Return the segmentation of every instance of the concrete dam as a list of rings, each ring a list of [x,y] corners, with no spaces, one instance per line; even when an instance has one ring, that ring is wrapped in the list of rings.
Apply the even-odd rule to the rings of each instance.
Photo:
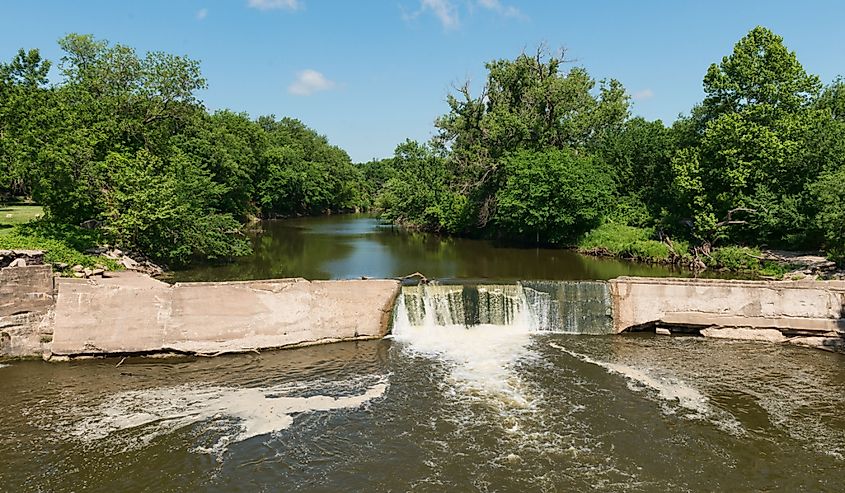
[[[4,267],[0,273],[0,357],[40,357],[57,360],[73,357],[139,354],[180,354],[209,355],[296,347],[333,342],[382,338],[392,331],[490,326],[523,330],[598,335],[647,330],[663,333],[690,333],[711,337],[761,340],[796,344],[838,351],[845,349],[845,281],[738,281],[687,279],[619,278],[608,281],[524,281],[511,284],[433,284],[402,286],[399,280],[360,280],[308,281],[302,278],[258,281],[178,283],[171,285],[137,273],[123,272],[99,280],[56,278],[49,266]]]

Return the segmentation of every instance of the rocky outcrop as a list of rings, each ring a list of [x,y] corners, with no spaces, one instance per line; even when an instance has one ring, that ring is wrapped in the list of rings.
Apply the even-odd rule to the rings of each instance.
[[[0,268],[11,267],[24,267],[28,265],[42,265],[44,262],[44,252],[40,250],[0,250]]]
[[[383,280],[311,281],[300,279],[236,282],[167,284],[137,273],[125,272],[110,278],[93,280],[59,279],[52,355],[59,356],[100,355],[104,354],[174,352],[206,355],[274,348],[292,347],[336,341],[381,338],[387,333],[389,318],[399,287],[399,281]]]
[[[53,274],[49,265],[24,265],[0,269],[0,357],[15,357],[40,356],[45,347],[48,347],[52,339],[52,313],[55,297],[55,290]]]

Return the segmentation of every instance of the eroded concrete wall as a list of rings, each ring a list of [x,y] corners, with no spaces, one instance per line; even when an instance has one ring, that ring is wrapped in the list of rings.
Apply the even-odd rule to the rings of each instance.
[[[616,333],[663,321],[675,325],[772,328],[788,334],[831,334],[835,332],[845,332],[845,281],[751,281],[684,279],[665,279],[622,277],[610,281],[613,299],[614,327]]]
[[[55,299],[55,285],[51,267],[46,264],[21,267],[7,267],[0,269],[0,357],[15,357],[40,356],[45,346],[49,346],[52,336],[51,314]]]
[[[237,282],[166,284],[142,275],[123,273],[115,278],[98,280],[59,279],[52,354],[59,355],[159,352],[172,351],[207,354],[290,347],[336,341],[379,338],[387,333],[390,315],[400,282],[392,280],[309,281],[301,279]]]

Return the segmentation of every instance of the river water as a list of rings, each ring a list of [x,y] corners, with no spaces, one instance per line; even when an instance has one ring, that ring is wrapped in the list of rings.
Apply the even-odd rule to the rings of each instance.
[[[616,336],[572,334],[576,332],[602,333],[604,294],[592,283],[529,283],[405,288],[397,304],[392,335],[387,339],[205,359],[105,359],[56,364],[33,361],[5,362],[0,368],[0,491],[513,491],[842,491],[845,480],[845,360],[841,355],[782,345],[638,334]],[[554,305],[559,326],[537,318],[536,313]],[[316,261],[314,269],[329,269],[328,264]]]
[[[381,224],[376,218],[363,215],[341,215],[312,218],[303,218],[257,223],[250,233],[254,254],[223,265],[202,266],[172,274],[168,279],[174,281],[245,280],[292,277],[303,277],[307,279],[346,279],[363,277],[392,278],[419,272],[432,279],[451,280],[481,279],[492,280],[577,280],[608,279],[621,276],[689,276],[687,272],[611,259],[588,257],[567,250],[542,248],[520,248],[495,244],[489,241],[440,237]]]

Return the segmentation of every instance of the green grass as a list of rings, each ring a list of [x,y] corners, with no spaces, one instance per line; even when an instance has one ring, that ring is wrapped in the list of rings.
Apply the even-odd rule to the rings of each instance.
[[[688,244],[684,242],[677,242],[673,243],[674,253],[666,243],[656,240],[654,231],[649,228],[640,228],[614,223],[605,223],[582,237],[577,246],[579,251],[586,253],[613,256],[646,262],[657,263],[671,263],[679,256],[686,256],[689,252]]]
[[[792,266],[779,262],[761,259],[762,253],[758,248],[735,246],[724,246],[715,249],[707,261],[708,267],[736,272],[747,272],[772,277],[781,278],[785,274],[790,271]]]
[[[580,252],[595,255],[605,255],[652,263],[675,263],[688,264],[695,259],[687,242],[675,240],[673,244],[674,254],[666,243],[656,240],[654,231],[649,228],[640,228],[614,223],[605,223],[582,237],[577,246]],[[791,270],[792,266],[774,261],[760,259],[763,255],[759,249],[739,246],[723,246],[713,250],[709,257],[701,255],[701,258],[710,269],[780,278]]]
[[[86,254],[85,251],[101,244],[102,240],[98,232],[74,226],[57,224],[44,220],[30,220],[29,222],[5,228],[0,235],[0,250],[43,250],[45,254],[45,262],[53,264],[65,263],[69,266],[61,273],[67,275],[71,274],[69,268],[77,264],[85,267],[94,268],[102,266],[112,270],[121,270],[122,266],[117,261],[96,255]],[[35,217],[34,211],[30,211],[31,216]]]
[[[14,226],[27,223],[43,216],[43,207],[36,205],[0,205],[0,235],[10,231]]]

